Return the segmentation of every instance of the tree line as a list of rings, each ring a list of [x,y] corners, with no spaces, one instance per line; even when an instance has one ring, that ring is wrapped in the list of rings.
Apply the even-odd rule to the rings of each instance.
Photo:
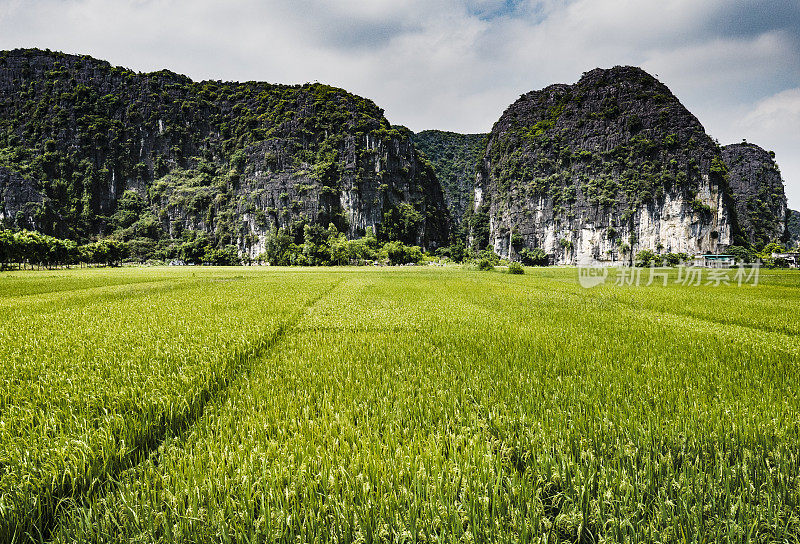
[[[391,240],[381,243],[376,236],[372,227],[367,227],[364,237],[356,239],[349,239],[332,224],[326,228],[318,224],[306,224],[303,229],[302,243],[297,243],[297,239],[284,229],[274,229],[267,234],[264,241],[264,250],[257,259],[275,265],[319,266],[338,265],[361,265],[377,261],[395,265],[409,264],[422,262],[424,258],[423,250],[418,246],[407,245],[397,240]]]
[[[0,267],[4,269],[11,268],[49,268],[82,264],[90,264],[112,266],[118,266],[127,255],[126,245],[118,241],[107,239],[80,245],[71,240],[60,239],[33,231],[23,230],[18,231],[0,230]]]
[[[327,228],[317,225],[305,225],[302,242],[298,244],[295,238],[282,229],[275,229],[268,233],[264,241],[264,251],[254,259],[240,255],[236,247],[231,245],[219,248],[206,233],[197,233],[171,249],[169,259],[180,264],[226,266],[259,263],[266,263],[279,266],[320,266],[369,264],[378,261],[396,265],[423,262],[424,254],[420,246],[410,246],[398,241],[379,242],[372,230],[368,229],[366,236],[360,239],[350,240],[332,225]],[[0,230],[0,268],[51,268],[83,264],[94,265],[116,266],[129,259],[138,260],[127,243],[109,238],[81,245],[71,240],[61,239],[30,230]]]

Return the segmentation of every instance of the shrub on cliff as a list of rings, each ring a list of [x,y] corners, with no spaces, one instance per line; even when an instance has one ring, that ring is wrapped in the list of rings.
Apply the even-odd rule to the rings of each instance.
[[[649,267],[655,264],[656,254],[652,250],[646,249],[645,250],[639,251],[636,255],[636,265],[642,267]]]

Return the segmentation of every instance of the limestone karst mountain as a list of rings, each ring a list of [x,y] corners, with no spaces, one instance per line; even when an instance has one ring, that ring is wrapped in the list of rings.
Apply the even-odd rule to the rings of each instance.
[[[306,225],[334,226],[352,239],[372,230],[382,239],[421,245],[430,250],[462,241],[479,251],[489,247],[502,256],[515,260],[538,248],[555,263],[573,264],[583,261],[632,262],[637,252],[720,252],[733,245],[760,245],[790,238],[793,215],[787,211],[782,178],[772,155],[751,143],[720,147],[664,84],[637,67],[591,70],[574,85],[559,84],[524,94],[504,112],[489,134],[461,134],[432,130],[416,133],[389,123],[374,102],[323,84],[283,85],[255,82],[194,81],[172,72],[138,73],[89,57],[29,49],[0,52],[0,227],[27,228],[80,242],[109,235],[137,247],[145,257],[200,233],[217,246],[235,246],[242,255],[253,256],[263,252],[269,236],[278,231],[301,244]]]
[[[778,165],[774,162],[774,153],[769,152],[754,144],[748,143],[739,143],[722,147],[722,156],[728,168],[729,174],[729,182],[736,206],[738,222],[750,243],[763,246],[772,241],[788,241],[787,220],[787,201],[784,190],[784,185]]]
[[[788,210],[787,215],[787,231],[790,244],[795,247],[800,247],[800,212],[793,210]]]
[[[219,245],[236,244],[243,253],[258,253],[268,232],[279,227],[300,238],[307,223],[332,224],[352,237],[362,236],[369,227],[408,243],[434,248],[449,241],[450,218],[438,183],[430,166],[420,159],[407,130],[392,127],[374,103],[338,88],[317,84],[287,86],[256,82],[194,81],[172,72],[136,73],[92,58],[35,50],[15,50],[0,53],[0,218],[6,226],[31,228],[57,236],[81,240],[114,232],[124,239],[149,240],[163,245],[188,230],[209,233]]]
[[[448,208],[455,223],[459,224],[463,221],[465,212],[471,200],[474,188],[476,168],[485,151],[487,134],[465,134],[436,130],[427,130],[413,134],[412,139],[419,150],[423,152],[431,162],[443,191]]]
[[[528,248],[541,248],[558,263],[576,263],[583,260],[626,261],[642,249],[670,252],[717,252],[734,243],[739,233],[720,149],[706,133],[700,123],[664,85],[638,67],[617,67],[608,70],[596,69],[585,74],[576,85],[555,85],[526,94],[508,108],[492,129],[475,190],[475,212],[484,214],[489,225],[472,236],[484,236],[500,255],[513,256]]]

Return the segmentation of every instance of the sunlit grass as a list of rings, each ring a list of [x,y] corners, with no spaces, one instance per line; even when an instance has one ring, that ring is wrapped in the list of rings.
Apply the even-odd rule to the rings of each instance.
[[[48,290],[33,273],[14,278],[22,295],[1,300],[0,352],[4,359],[1,425],[3,529],[16,540],[182,542],[538,541],[545,542],[793,542],[800,536],[800,433],[798,309],[800,275],[764,273],[759,286],[605,286],[583,290],[573,269],[528,270],[523,276],[428,268],[418,269],[66,271]]]

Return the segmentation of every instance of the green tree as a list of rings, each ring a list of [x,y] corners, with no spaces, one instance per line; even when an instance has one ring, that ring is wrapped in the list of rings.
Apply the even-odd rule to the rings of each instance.
[[[327,242],[329,249],[331,264],[338,265],[345,265],[350,263],[352,259],[352,246],[344,234],[336,233],[335,235],[329,236]]]
[[[328,230],[317,224],[312,225],[305,225],[303,233],[303,248],[302,253],[306,264],[311,266],[328,265],[331,260],[330,249],[327,243],[328,238],[332,235],[336,228],[331,225]]]
[[[738,246],[734,245],[727,248],[726,253],[727,253],[735,257],[736,261],[739,263],[751,263],[757,258],[757,254],[751,249],[743,246]]]
[[[765,264],[770,267],[775,266],[785,266],[785,261],[781,258],[773,258],[773,254],[778,254],[786,252],[785,246],[775,242],[773,242],[766,245],[758,255],[758,258]]]
[[[178,246],[178,255],[180,259],[189,264],[194,264],[198,265],[202,263],[208,250],[212,247],[211,241],[205,233],[187,233],[188,239]]]
[[[656,259],[656,255],[652,250],[648,249],[640,250],[636,255],[636,262],[637,266],[644,267],[649,267],[655,264]]]
[[[135,190],[126,190],[119,199],[117,203],[117,209],[111,219],[112,228],[116,230],[126,229],[131,226],[137,221],[144,210],[146,205],[141,196]]]
[[[0,233],[0,269],[6,269],[12,261],[15,250],[15,239],[12,232],[8,230],[2,230]]]
[[[462,263],[467,253],[463,240],[457,240],[449,246],[448,246],[437,249],[436,256],[445,257],[456,263]]]
[[[398,241],[389,241],[381,248],[379,255],[382,259],[393,265],[397,265],[417,263],[421,262],[423,259],[421,248],[417,246],[408,246]]]
[[[213,248],[207,245],[203,260],[203,264],[218,266],[232,266],[241,265],[241,259],[235,246],[231,245],[227,245],[222,248]]]
[[[117,240],[105,239],[99,241],[84,245],[77,249],[80,261],[92,264],[103,264],[109,266],[118,266],[127,255],[127,245]]]
[[[520,252],[520,256],[522,263],[528,266],[547,266],[549,263],[549,258],[541,248],[535,248],[531,249],[527,248],[523,248]]]
[[[377,247],[374,243],[374,238],[371,240],[365,237],[360,239],[349,241],[350,260],[351,264],[363,264],[368,261],[373,261],[377,259]]]
[[[390,208],[384,213],[381,229],[382,239],[389,241],[398,241],[408,244],[413,244],[417,242],[419,235],[420,228],[424,219],[421,213],[416,210],[413,205],[405,202]]]
[[[273,266],[287,266],[293,263],[292,254],[297,251],[292,237],[282,229],[274,228],[266,235],[264,244],[265,248],[260,258],[266,261]]]

